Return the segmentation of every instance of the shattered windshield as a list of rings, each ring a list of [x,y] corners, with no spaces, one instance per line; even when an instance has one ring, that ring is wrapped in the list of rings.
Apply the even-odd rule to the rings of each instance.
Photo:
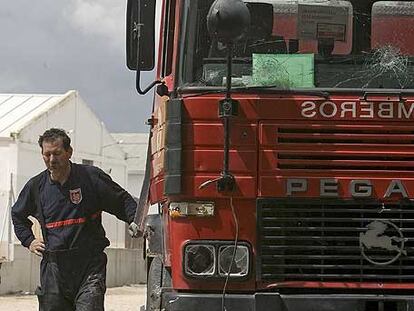
[[[414,53],[414,3],[401,1],[333,0],[279,0],[255,1],[245,1],[249,9],[251,17],[251,25],[244,38],[234,46],[232,84],[236,86],[270,86],[282,88],[367,88],[414,89],[413,57]],[[186,86],[224,86],[226,78],[226,63],[227,47],[209,36],[206,23],[207,14],[213,0],[185,0],[183,6],[183,37],[181,48],[181,67],[180,84]]]

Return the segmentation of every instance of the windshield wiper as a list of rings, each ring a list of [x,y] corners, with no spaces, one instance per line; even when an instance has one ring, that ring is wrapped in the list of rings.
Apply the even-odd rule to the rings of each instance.
[[[276,85],[269,85],[267,86],[254,86],[236,87],[232,87],[232,92],[241,93],[246,93],[254,91],[260,92],[271,93],[277,93],[292,94],[317,96],[326,99],[330,98],[330,93],[326,91],[318,90],[296,89],[283,89]],[[196,97],[213,94],[222,94],[226,92],[225,88],[216,89],[212,90],[204,91],[202,87],[186,87],[182,88],[178,88],[177,93],[181,94],[186,93],[190,93],[192,94],[182,95],[183,98]],[[198,92],[201,91],[200,93],[192,93],[194,92]]]
[[[270,85],[272,86],[256,86],[240,87],[236,87],[232,88],[233,91],[238,92],[260,91],[262,90],[266,91],[271,91],[279,93],[291,94],[308,95],[323,97],[323,98],[327,99],[330,97],[330,93],[326,91],[319,90],[297,89],[284,89],[274,85]]]

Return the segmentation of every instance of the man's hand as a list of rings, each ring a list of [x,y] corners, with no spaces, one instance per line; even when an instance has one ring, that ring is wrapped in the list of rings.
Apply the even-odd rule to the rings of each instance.
[[[128,232],[130,236],[134,238],[141,237],[143,236],[143,234],[139,229],[138,225],[134,222],[133,222],[129,225],[128,230]]]
[[[32,241],[29,247],[29,249],[30,251],[38,256],[42,257],[42,253],[45,249],[45,245],[42,240],[36,239]]]

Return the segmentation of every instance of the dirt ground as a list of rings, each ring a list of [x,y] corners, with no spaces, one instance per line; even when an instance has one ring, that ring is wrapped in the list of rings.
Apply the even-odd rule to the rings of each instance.
[[[146,293],[145,285],[133,285],[114,288],[108,288],[105,298],[105,311],[135,311],[139,310],[139,307],[145,303]],[[6,295],[4,296],[0,296],[0,311],[38,311],[37,297],[34,295]]]

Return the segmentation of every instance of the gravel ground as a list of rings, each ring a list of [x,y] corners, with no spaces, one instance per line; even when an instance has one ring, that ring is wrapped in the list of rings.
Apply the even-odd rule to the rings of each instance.
[[[105,298],[105,311],[138,311],[140,306],[144,304],[146,299],[146,290],[145,285],[133,285],[114,288],[108,288]],[[0,296],[0,311],[37,311],[38,309],[37,297],[34,295],[6,295],[4,296]]]

